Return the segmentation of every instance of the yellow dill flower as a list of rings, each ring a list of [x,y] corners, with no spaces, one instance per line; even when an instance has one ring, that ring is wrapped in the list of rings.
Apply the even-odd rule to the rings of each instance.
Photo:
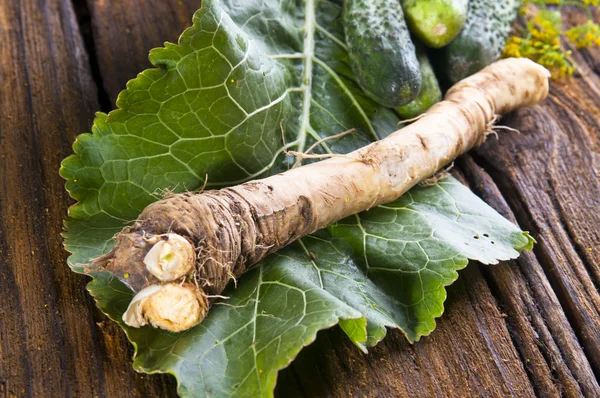
[[[547,68],[551,73],[554,80],[573,75],[574,67],[568,58],[569,53],[563,51],[560,45],[560,41],[562,26],[561,18],[559,13],[548,10],[539,10],[531,19],[527,25],[527,37],[523,38],[512,36],[508,39],[503,52],[503,57],[521,57],[528,58]]]
[[[523,0],[523,4],[519,12],[526,20],[525,31],[521,32],[522,37],[512,36],[507,40],[503,53],[503,57],[523,57],[531,59],[549,69],[554,79],[558,79],[566,76],[570,76],[576,71],[570,58],[571,52],[562,50],[561,39],[563,33],[577,48],[600,46],[600,25],[592,21],[592,14],[589,7],[599,6],[600,0]],[[554,11],[561,8],[557,7],[568,3],[570,5],[578,6],[586,9],[589,19],[586,23],[567,30],[563,32],[560,12]]]
[[[510,36],[503,50],[503,52],[502,56],[506,58],[510,57],[514,57],[519,58],[521,57],[520,47],[521,39],[517,37],[513,36]]]
[[[600,4],[600,0],[582,0],[583,4],[587,5],[598,6]]]
[[[539,10],[533,18],[527,23],[527,29],[532,38],[541,42],[555,44],[559,42],[562,28],[562,23],[560,13],[548,10]]]
[[[577,48],[581,48],[590,47],[595,45],[600,46],[600,26],[592,21],[588,20],[585,24],[571,28],[564,33],[569,39]]]

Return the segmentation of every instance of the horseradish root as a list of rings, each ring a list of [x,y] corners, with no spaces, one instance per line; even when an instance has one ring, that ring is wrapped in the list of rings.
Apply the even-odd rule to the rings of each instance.
[[[463,153],[483,142],[497,116],[523,106],[534,105],[547,96],[549,72],[528,59],[506,59],[493,64],[452,87],[445,96],[445,100],[433,106],[424,117],[386,138],[346,155],[292,169],[284,173],[224,189],[175,195],[152,204],[145,209],[134,224],[117,235],[115,248],[92,264],[93,268],[102,267],[110,271],[137,293],[122,318],[129,326],[138,327],[148,324],[172,331],[183,331],[202,321],[214,297],[220,295],[230,279],[238,277],[267,255],[303,236],[345,217],[394,200],[421,181],[429,177]]]
[[[129,305],[128,309],[122,318],[128,326],[138,327],[144,326],[149,323],[153,326],[176,332],[186,330],[200,322],[204,317],[208,308],[208,304],[202,296],[197,296],[200,292],[188,284],[165,283],[167,284],[154,284],[147,287],[138,292]]]

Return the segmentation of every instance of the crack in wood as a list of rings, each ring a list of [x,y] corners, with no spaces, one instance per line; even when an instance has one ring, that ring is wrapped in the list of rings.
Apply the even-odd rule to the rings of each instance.
[[[110,100],[108,93],[104,86],[97,55],[96,47],[92,25],[92,21],[89,7],[86,0],[71,0],[72,5],[76,16],[80,34],[83,40],[84,46],[88,57],[91,75],[97,87],[97,98],[101,111],[107,113],[113,109],[113,104]]]

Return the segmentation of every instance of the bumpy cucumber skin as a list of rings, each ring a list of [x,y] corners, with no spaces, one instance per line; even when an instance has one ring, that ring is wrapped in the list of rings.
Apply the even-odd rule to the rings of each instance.
[[[429,59],[424,49],[417,49],[417,55],[420,65],[420,69],[422,80],[421,90],[417,98],[409,104],[396,108],[397,113],[404,119],[411,119],[416,117],[427,111],[429,108],[442,99],[442,93],[434,71]]]
[[[402,5],[408,26],[411,32],[426,45],[433,48],[439,48],[445,46],[449,43],[459,34],[465,23],[468,9],[468,0],[402,0]]]
[[[406,104],[412,101],[418,96],[421,86],[421,78],[415,48],[406,25],[403,12],[398,0],[345,0],[343,17],[345,33],[351,67],[359,85],[369,97],[387,107],[395,107]]]
[[[516,17],[522,2],[521,0],[469,0],[469,9],[465,26],[458,36],[444,49],[444,55],[448,78],[453,83],[473,74],[495,61],[500,57],[507,38],[510,32],[511,26]]]

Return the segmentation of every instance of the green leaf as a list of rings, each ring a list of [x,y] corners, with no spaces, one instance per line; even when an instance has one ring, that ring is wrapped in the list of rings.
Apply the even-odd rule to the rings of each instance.
[[[70,208],[64,243],[70,252],[69,265],[77,272],[83,272],[81,265],[112,248],[114,235],[138,216],[144,207],[160,198],[164,190],[179,192],[207,186],[225,186],[283,171],[291,165],[284,153],[285,149],[305,150],[321,139],[354,128],[357,132],[318,144],[316,153],[346,153],[395,131],[398,118],[392,110],[380,107],[365,97],[355,83],[348,63],[340,21],[340,3],[325,0],[287,1],[204,0],[202,9],[195,14],[193,26],[184,32],[178,43],[152,50],[150,60],[158,68],[146,70],[128,84],[117,100],[118,109],[107,115],[98,113],[91,134],[81,134],[73,145],[75,154],[64,160],[61,170],[68,191],[79,202]],[[488,264],[518,256],[518,252],[531,247],[533,240],[452,178],[433,186],[414,189],[397,201],[341,221],[268,257],[223,293],[230,298],[217,301],[202,324],[179,335],[148,327],[137,329],[126,327],[120,319],[134,293],[106,271],[94,273],[88,288],[102,310],[122,326],[136,349],[134,367],[146,373],[167,372],[177,376],[181,396],[272,395],[278,370],[286,366],[304,346],[311,343],[319,330],[338,324],[362,351],[384,338],[387,326],[401,329],[412,343],[432,331],[443,310],[445,287],[457,279],[457,273],[471,258]]]

